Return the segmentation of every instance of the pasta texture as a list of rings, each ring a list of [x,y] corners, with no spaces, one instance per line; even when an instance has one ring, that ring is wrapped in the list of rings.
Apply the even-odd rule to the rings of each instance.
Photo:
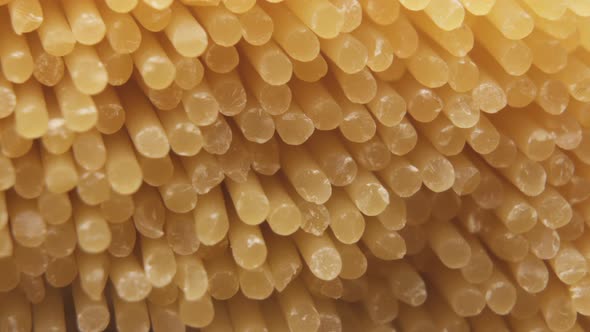
[[[590,331],[590,221],[590,0],[0,0],[0,332],[122,331],[187,332],[393,332]]]

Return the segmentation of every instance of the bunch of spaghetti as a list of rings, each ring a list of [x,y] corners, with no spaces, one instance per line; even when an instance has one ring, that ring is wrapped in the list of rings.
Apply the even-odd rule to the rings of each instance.
[[[590,0],[0,0],[0,331],[141,331],[172,332],[199,329],[204,332],[289,331],[293,332],[590,331],[590,219]]]

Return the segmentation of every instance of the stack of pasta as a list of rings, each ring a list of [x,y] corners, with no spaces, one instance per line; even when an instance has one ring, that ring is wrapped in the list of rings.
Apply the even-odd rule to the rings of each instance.
[[[590,0],[0,0],[0,331],[201,331],[205,332],[428,331],[590,331],[590,165]]]

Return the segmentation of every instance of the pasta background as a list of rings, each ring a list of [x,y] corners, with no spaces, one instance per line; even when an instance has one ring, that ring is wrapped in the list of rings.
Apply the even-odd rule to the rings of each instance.
[[[536,331],[572,332],[590,330],[590,153],[590,0],[0,0],[0,332],[25,331],[262,331],[321,332]]]

